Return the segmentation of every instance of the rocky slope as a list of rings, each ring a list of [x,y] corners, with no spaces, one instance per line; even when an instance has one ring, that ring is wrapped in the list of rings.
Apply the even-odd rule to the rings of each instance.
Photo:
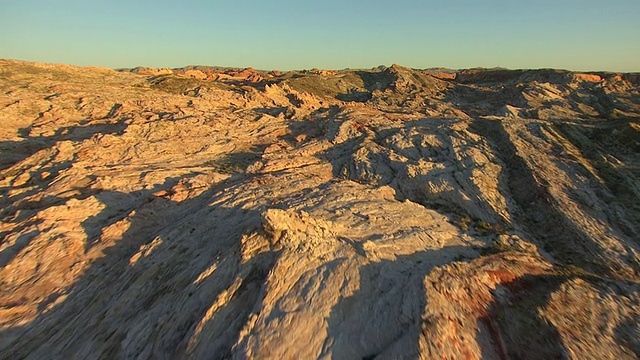
[[[637,358],[640,354],[640,93],[637,75],[539,70],[476,69],[457,72],[444,69],[420,71],[396,66],[365,70],[278,72],[200,67],[122,71],[1,60],[0,69],[0,359],[288,358],[379,359],[414,358],[438,359]]]

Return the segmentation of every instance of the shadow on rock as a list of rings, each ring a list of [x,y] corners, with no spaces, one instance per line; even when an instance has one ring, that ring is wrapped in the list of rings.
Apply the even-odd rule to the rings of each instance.
[[[410,255],[399,256],[394,260],[383,260],[360,267],[360,281],[359,290],[351,296],[343,299],[333,307],[328,323],[328,338],[324,346],[323,354],[331,353],[333,359],[372,359],[381,355],[393,358],[417,358],[419,353],[418,343],[421,332],[422,314],[426,305],[425,293],[423,283],[424,277],[434,268],[451,262],[468,248],[455,246],[436,250],[421,251]]]
[[[172,200],[170,190],[176,179],[168,179],[165,183],[154,188],[130,193],[107,191],[93,195],[107,206],[100,214],[82,223],[87,235],[87,251],[95,253],[93,248],[99,240],[108,244],[74,284],[51,295],[40,304],[41,315],[29,323],[4,329],[0,333],[0,352],[3,358],[167,358],[175,354],[194,353],[221,358],[229,352],[257,298],[273,256],[267,252],[242,264],[241,249],[243,236],[260,228],[259,213],[236,206],[210,205],[225,193],[219,185],[194,197],[179,201]],[[209,334],[216,334],[213,342],[195,340]],[[126,230],[120,235],[110,233],[118,228]]]

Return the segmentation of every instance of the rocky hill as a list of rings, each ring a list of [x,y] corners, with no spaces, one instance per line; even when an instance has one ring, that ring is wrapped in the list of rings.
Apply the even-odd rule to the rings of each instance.
[[[632,359],[640,357],[640,86],[637,74],[583,73],[556,70],[448,69],[414,70],[395,65],[366,70],[275,72],[207,67],[114,70],[0,60],[0,358],[5,359],[223,359],[395,359],[399,358],[452,359]]]

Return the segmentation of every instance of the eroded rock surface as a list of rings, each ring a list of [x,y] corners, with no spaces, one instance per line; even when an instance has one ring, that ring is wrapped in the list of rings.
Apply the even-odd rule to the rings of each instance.
[[[640,351],[640,93],[635,74],[583,74],[550,70],[413,70],[396,65],[361,71],[311,71],[286,73],[200,67],[122,71],[1,60],[0,65],[0,357],[8,359],[131,358],[387,359],[406,358],[445,359],[638,358]]]

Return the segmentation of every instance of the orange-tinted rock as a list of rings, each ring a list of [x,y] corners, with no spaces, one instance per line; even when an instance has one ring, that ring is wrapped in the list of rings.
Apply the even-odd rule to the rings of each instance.
[[[140,77],[124,72],[0,60],[0,284],[0,354],[6,359],[93,358],[329,358],[492,359],[563,358],[628,359],[639,353],[640,289],[638,243],[640,236],[639,182],[640,101],[632,84],[633,75],[605,75],[607,83],[581,83],[568,71],[470,71],[469,84],[440,80],[428,72],[397,66],[369,70],[342,70],[339,76],[321,77],[323,70],[293,73],[277,78],[256,70],[193,66],[172,70],[180,76]],[[188,78],[189,74],[222,83],[207,84]],[[268,77],[264,86],[249,82]]]
[[[202,80],[207,79],[207,75],[203,72],[199,70],[187,70],[184,75],[193,78],[200,79]]]
[[[603,80],[601,76],[595,74],[579,73],[575,73],[574,75],[576,79],[576,80],[580,81],[593,82],[600,82]]]
[[[131,70],[131,72],[141,75],[149,75],[153,76],[162,75],[172,74],[174,73],[172,69],[166,68],[153,68],[143,67],[139,67]]]

